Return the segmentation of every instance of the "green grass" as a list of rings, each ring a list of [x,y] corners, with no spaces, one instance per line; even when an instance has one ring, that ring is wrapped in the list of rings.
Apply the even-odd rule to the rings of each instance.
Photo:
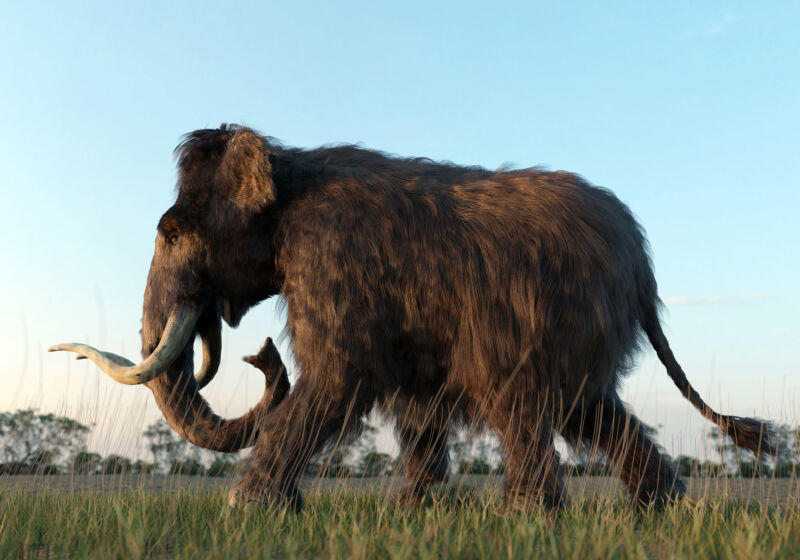
[[[668,558],[800,558],[800,508],[796,504],[779,509],[725,499],[688,499],[663,511],[633,511],[625,500],[596,498],[578,499],[558,516],[540,510],[529,515],[505,513],[496,495],[441,491],[431,496],[425,506],[414,510],[395,507],[383,494],[342,492],[310,494],[304,512],[297,514],[282,510],[242,512],[226,508],[224,492],[157,492],[135,491],[108,494],[0,491],[0,558],[128,558],[132,557],[223,558],[286,557],[319,558]]]

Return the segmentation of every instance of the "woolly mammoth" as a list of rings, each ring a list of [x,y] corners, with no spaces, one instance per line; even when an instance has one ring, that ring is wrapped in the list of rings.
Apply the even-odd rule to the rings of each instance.
[[[635,500],[646,503],[672,500],[684,491],[672,467],[616,394],[641,341],[647,338],[679,390],[705,416],[744,447],[760,455],[775,450],[767,422],[717,414],[694,391],[670,349],[659,322],[659,299],[644,234],[625,205],[607,190],[590,185],[574,174],[533,169],[496,172],[421,159],[404,159],[347,145],[307,150],[286,147],[245,127],[224,126],[190,133],[177,149],[179,168],[177,200],[160,219],[143,304],[141,364],[79,344],[61,344],[50,349],[76,351],[121,383],[148,385],[170,426],[193,444],[225,452],[254,446],[243,476],[228,496],[232,505],[273,502],[302,505],[296,481],[315,451],[357,426],[359,418],[377,406],[395,422],[407,479],[399,499],[416,503],[430,484],[444,479],[448,473],[447,438],[451,425],[468,422],[497,432],[507,456],[505,497],[510,506],[558,505],[566,499],[552,436],[558,432],[574,445],[597,445],[612,461]],[[200,391],[218,372],[221,320],[235,328],[252,305],[279,294],[287,308],[287,329],[300,375],[290,392],[278,353],[269,343],[255,364],[269,375],[265,397],[244,416],[230,420],[215,416]],[[200,335],[204,357],[199,373],[193,373],[193,340]]]

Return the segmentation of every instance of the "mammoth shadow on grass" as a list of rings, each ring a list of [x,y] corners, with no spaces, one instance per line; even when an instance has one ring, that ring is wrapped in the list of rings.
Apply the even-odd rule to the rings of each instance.
[[[231,506],[276,503],[302,507],[297,480],[314,454],[355,430],[361,418],[376,406],[395,422],[406,482],[397,497],[400,503],[419,504],[430,485],[448,477],[447,432],[455,425],[470,424],[497,432],[506,456],[506,507],[528,509],[542,503],[555,508],[567,500],[552,437],[559,432],[574,446],[591,446],[606,454],[636,503],[664,504],[685,492],[675,470],[616,392],[643,341],[648,340],[681,393],[737,444],[761,456],[775,452],[771,426],[761,420],[722,415],[711,409],[691,386],[670,348],[659,321],[660,300],[644,234],[627,207],[608,191],[567,172],[532,169],[492,171],[417,158],[408,159],[347,145],[306,150],[286,147],[243,126],[224,126],[189,133],[176,150],[179,170],[177,201],[160,218],[143,303],[141,364],[80,344],[59,344],[50,350],[70,350],[90,359],[119,383],[148,385],[171,428],[196,445],[225,452],[254,447],[241,478],[228,495]],[[214,413],[199,391],[218,373],[221,347],[221,320],[235,328],[253,305],[279,294],[287,309],[287,329],[300,375],[291,391],[279,373],[283,365],[274,347],[265,349],[258,366],[269,373],[266,394],[256,406],[238,419],[222,419]],[[194,375],[192,342],[199,334],[203,349],[202,369]]]

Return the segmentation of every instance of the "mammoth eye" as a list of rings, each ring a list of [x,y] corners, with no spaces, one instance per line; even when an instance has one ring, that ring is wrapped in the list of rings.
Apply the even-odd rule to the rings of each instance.
[[[178,235],[177,233],[173,233],[169,235],[167,239],[169,244],[171,245],[175,245],[175,244],[178,240]]]

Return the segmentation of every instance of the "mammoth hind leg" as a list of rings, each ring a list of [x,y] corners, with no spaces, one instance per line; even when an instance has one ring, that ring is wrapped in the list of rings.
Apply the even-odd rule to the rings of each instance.
[[[508,406],[495,406],[487,418],[489,424],[501,437],[502,445],[507,456],[504,496],[508,508],[513,509],[529,510],[541,504],[551,509],[556,509],[565,505],[567,498],[564,484],[559,472],[559,457],[554,445],[551,420],[537,407],[532,407],[522,399],[518,399],[516,403],[504,403]]]
[[[566,421],[562,433],[566,439],[574,444],[588,445],[601,449],[612,462],[635,502],[644,505],[652,504],[658,506],[663,505],[680,497],[685,493],[685,488],[669,461],[660,452],[657,445],[650,437],[639,419],[629,411],[617,396],[602,399],[588,406],[577,407]]]

